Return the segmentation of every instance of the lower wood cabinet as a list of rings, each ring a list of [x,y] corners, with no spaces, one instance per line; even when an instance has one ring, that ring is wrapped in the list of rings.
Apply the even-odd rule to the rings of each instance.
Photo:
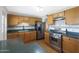
[[[47,32],[45,32],[45,40],[44,38],[45,42],[46,43],[49,45],[50,45],[49,37],[49,33]]]
[[[72,37],[63,36],[63,51],[69,53],[77,53],[78,52],[79,54],[79,39],[71,38]]]
[[[12,39],[13,40],[17,39],[18,33],[18,32],[14,33],[8,33],[7,35],[7,39]]]
[[[30,32],[25,32],[24,37],[24,41],[25,43],[28,42],[35,40],[36,40],[36,31],[32,31]]]
[[[31,40],[36,40],[36,31],[32,31],[30,34],[31,36]]]
[[[22,32],[12,33],[8,33],[7,38],[8,39],[17,39],[21,40],[25,43],[29,42],[30,41],[36,40],[36,31],[31,31],[29,32]]]
[[[71,38],[69,39],[73,40],[74,44],[74,51],[75,53],[79,53],[79,39],[75,38]]]
[[[23,38],[24,42],[24,43],[29,42],[31,39],[30,32],[25,32],[24,35],[24,40]]]
[[[18,38],[21,40],[25,39],[24,38],[24,32],[18,32]]]

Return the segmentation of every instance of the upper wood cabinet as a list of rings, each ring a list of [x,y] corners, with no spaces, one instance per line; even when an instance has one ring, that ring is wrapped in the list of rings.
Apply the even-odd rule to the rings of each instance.
[[[35,20],[36,22],[35,18],[30,17],[30,22],[28,23],[33,24],[35,24]]]
[[[48,15],[48,18],[47,23],[49,24],[53,24],[54,20],[53,22],[53,15]]]
[[[54,18],[58,17],[58,13],[54,13],[56,14],[53,14],[53,18]]]
[[[9,26],[16,26],[18,23],[18,16],[12,15],[8,15],[7,20],[8,27]]]
[[[23,17],[22,16],[18,16],[18,23],[22,23],[23,21]]]
[[[59,12],[58,15],[60,17],[64,17],[65,16],[65,12],[63,11],[64,12]]]
[[[64,17],[64,12],[65,11],[53,14],[53,18],[60,17]]]
[[[24,23],[22,22],[28,23],[32,25],[33,23],[34,25],[36,21],[40,21],[42,19],[40,18],[32,17],[22,16],[10,15],[8,15],[7,20],[8,27],[9,26],[15,26],[19,24],[20,23]]]
[[[30,20],[29,17],[24,16],[23,18],[23,22],[28,23],[29,23]]]
[[[76,7],[65,11],[65,17],[66,19],[65,20],[66,24],[79,24],[79,7]]]
[[[36,21],[40,21],[42,19],[38,18],[30,17],[30,19],[29,23],[31,24],[35,24]]]

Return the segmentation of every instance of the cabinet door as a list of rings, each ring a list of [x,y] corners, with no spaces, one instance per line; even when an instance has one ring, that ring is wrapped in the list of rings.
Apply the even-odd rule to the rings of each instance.
[[[54,13],[56,14],[53,14],[53,18],[54,18],[58,17],[58,13]]]
[[[36,19],[31,17],[30,16],[30,21],[28,22],[32,25],[33,24],[35,24]]]
[[[14,40],[18,38],[18,33],[8,33],[7,38],[7,39]]]
[[[64,17],[64,10],[63,12],[59,12],[58,15],[58,17]]]
[[[8,15],[8,19],[7,20],[8,26],[16,26],[18,23],[18,16],[12,15]]]
[[[30,19],[29,21],[29,17],[24,17],[23,20],[23,22],[28,23],[29,23]]]
[[[74,50],[75,48],[74,52],[76,53],[79,53],[79,39],[74,38],[70,38],[73,40],[74,44]]]
[[[79,24],[79,7],[75,7],[77,8],[73,8],[65,11],[65,17],[66,19],[65,20],[66,24]]]
[[[76,42],[76,50],[75,50],[78,54],[79,52],[79,39],[77,39]]]
[[[63,48],[64,52],[72,53],[76,52],[76,48],[74,47],[76,47],[75,42],[72,38],[66,37],[64,35],[63,40]]]
[[[18,20],[19,18],[18,23],[22,23],[23,21],[23,17],[22,16],[18,16]]]
[[[49,33],[45,32],[45,41],[49,46],[50,44],[49,37]]]
[[[24,35],[24,43],[28,43],[27,42],[31,41],[31,39],[30,32],[25,32]]]
[[[47,23],[49,24],[53,24],[54,20],[53,22],[53,15],[48,15],[48,18]]]
[[[30,35],[31,35],[31,40],[36,40],[36,31],[32,31]]]
[[[24,37],[25,33],[24,32],[20,32],[18,33],[18,37],[20,40],[24,40]]]

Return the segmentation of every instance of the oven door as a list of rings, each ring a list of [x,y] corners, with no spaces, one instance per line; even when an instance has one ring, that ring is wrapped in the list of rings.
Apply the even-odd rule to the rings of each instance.
[[[62,45],[62,34],[56,33],[52,33],[54,34],[50,35],[50,42],[52,47],[57,49],[57,50],[61,51]]]

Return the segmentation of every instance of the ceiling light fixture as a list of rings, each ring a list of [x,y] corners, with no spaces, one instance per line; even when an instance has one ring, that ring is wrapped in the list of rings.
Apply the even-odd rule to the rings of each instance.
[[[43,11],[43,7],[39,6],[36,6],[35,8],[37,12],[42,12]]]

